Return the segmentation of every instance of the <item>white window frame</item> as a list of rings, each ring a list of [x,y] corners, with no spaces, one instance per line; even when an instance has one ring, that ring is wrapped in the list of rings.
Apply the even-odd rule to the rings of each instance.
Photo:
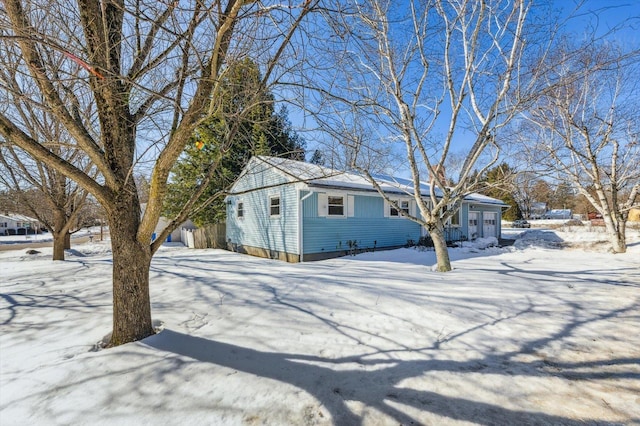
[[[401,211],[405,212],[406,215],[410,215],[411,213],[411,204],[410,200],[400,200],[398,204],[401,209]],[[404,207],[404,203],[406,203],[406,208]]]
[[[329,192],[327,193],[318,193],[318,217],[321,217],[329,219],[340,219],[354,217],[355,213],[355,199],[354,195],[342,192]],[[334,214],[329,214],[330,205],[328,200],[331,198],[342,198],[342,215]]]
[[[236,218],[240,220],[244,220],[245,214],[244,201],[242,200],[238,200],[237,203],[236,214]]]
[[[407,216],[401,214],[400,211],[395,208],[391,202],[385,202],[386,206],[385,216],[391,218],[407,218]],[[411,215],[411,201],[404,199],[396,199],[394,200],[390,200],[397,204],[401,211],[404,211],[407,215]],[[406,209],[402,207],[404,202],[407,205]],[[395,214],[392,213],[395,212]]]
[[[269,198],[269,217],[271,218],[275,218],[280,217],[281,213],[282,206],[281,197],[280,195],[271,195]],[[273,203],[273,199],[278,199],[277,208],[278,208],[278,212],[277,214],[273,214],[273,208],[276,207]]]
[[[327,217],[346,217],[346,195],[331,194],[327,194]],[[331,214],[331,207],[342,207],[342,214]],[[337,199],[341,199],[341,204],[332,204],[331,201],[332,198]]]

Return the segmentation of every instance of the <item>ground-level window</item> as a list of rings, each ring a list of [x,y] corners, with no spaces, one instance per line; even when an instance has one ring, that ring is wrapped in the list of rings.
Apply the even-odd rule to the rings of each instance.
[[[402,212],[403,212],[407,215],[409,215],[409,201],[407,200],[403,201],[400,201],[399,206]]]
[[[344,196],[328,196],[328,216],[344,216]]]
[[[446,226],[453,227],[457,227],[461,226],[461,211],[459,208],[448,220],[447,218]],[[450,205],[449,207],[445,208],[445,212],[451,207]]]
[[[271,197],[270,198],[270,216],[279,216],[280,214],[280,197],[278,196],[273,196]]]
[[[394,200],[395,202],[403,213],[407,215],[409,214],[409,201],[407,200]],[[400,216],[400,213],[390,202],[389,206],[390,210],[389,211],[389,216],[396,217]]]
[[[244,203],[242,202],[238,202],[237,207],[237,217],[239,218],[243,218],[244,216]]]
[[[459,226],[461,225],[460,214],[461,213],[460,210],[457,210],[450,219],[450,220],[449,224],[452,226]]]

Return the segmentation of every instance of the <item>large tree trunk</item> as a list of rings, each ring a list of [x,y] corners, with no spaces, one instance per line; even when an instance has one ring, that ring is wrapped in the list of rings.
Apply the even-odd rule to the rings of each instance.
[[[64,239],[64,248],[67,249],[71,249],[71,245],[70,241],[71,239],[71,235],[65,228]]]
[[[444,232],[444,226],[440,223],[429,225],[428,230],[433,242],[437,260],[437,272],[447,272],[452,270],[451,264],[448,251],[447,244]]]
[[[130,342],[137,341],[154,334],[151,318],[149,287],[149,274],[151,258],[150,242],[142,243],[137,240],[137,233],[140,220],[140,214],[137,202],[128,206],[124,203],[119,203],[121,207],[117,213],[109,215],[109,219],[113,259],[113,330],[109,346],[111,347]]]
[[[65,261],[65,234],[69,234],[65,231],[61,232],[57,230],[52,230],[53,242],[53,253],[52,260],[57,261]]]

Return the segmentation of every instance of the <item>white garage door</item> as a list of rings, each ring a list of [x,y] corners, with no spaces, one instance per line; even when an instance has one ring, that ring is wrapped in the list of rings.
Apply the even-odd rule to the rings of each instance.
[[[497,213],[493,212],[483,212],[483,237],[497,237]]]

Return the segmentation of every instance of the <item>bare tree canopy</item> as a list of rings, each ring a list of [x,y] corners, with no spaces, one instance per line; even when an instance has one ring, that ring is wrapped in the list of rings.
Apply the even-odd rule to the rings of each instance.
[[[152,236],[161,212],[170,171],[198,124],[219,107],[218,84],[229,64],[249,56],[261,65],[265,81],[273,81],[296,57],[288,48],[302,19],[315,7],[315,1],[277,3],[272,5],[242,0],[230,0],[226,2],[118,0],[36,1],[5,0],[0,19],[0,57],[6,70],[0,82],[0,134],[6,142],[16,145],[35,158],[69,177],[96,197],[105,209],[111,232],[114,267],[114,324],[111,346],[141,339],[152,334],[148,280],[151,257],[171,230],[167,229],[152,243]],[[99,172],[97,178],[50,148],[41,136],[30,131],[29,122],[48,114],[63,126],[68,137],[64,142],[85,155]],[[142,215],[135,176],[136,169],[150,169],[149,202]],[[33,113],[24,116],[14,104],[17,100],[33,109]]]
[[[409,1],[401,8],[393,1],[377,0],[354,4],[327,18],[334,33],[326,55],[336,71],[322,73],[321,63],[314,67],[324,80],[316,95],[319,106],[314,115],[325,130],[350,149],[352,166],[371,178],[371,157],[391,146],[402,146],[404,167],[410,173],[413,188],[420,188],[422,182],[430,182],[430,197],[423,198],[418,190],[412,192],[420,213],[409,218],[426,227],[435,242],[439,271],[451,270],[444,234],[445,223],[459,208],[464,197],[479,187],[479,179],[500,157],[496,139],[501,129],[521,108],[521,93],[531,87],[532,75],[524,75],[524,49],[537,29],[529,15],[531,1]],[[449,180],[444,169],[453,159],[458,162],[457,175]],[[468,147],[460,159],[459,153],[461,141]]]
[[[637,80],[640,51],[624,51],[614,44],[603,42],[582,46],[566,41],[557,48],[551,61],[540,61],[540,68],[544,69],[543,89],[533,105],[523,116],[519,134],[533,169],[559,180],[568,182],[589,201],[595,211],[601,214],[615,252],[626,252],[625,224],[630,209],[638,206],[640,186],[640,87]]]

